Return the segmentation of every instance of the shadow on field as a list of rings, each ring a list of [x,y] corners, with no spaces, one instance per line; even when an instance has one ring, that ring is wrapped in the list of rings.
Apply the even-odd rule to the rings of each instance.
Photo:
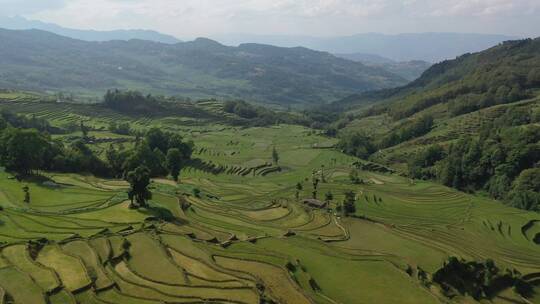
[[[170,210],[161,206],[155,205],[150,205],[145,208],[138,209],[139,212],[148,216],[147,220],[159,220],[179,225],[183,225],[189,223],[185,220],[174,216],[174,215]]]

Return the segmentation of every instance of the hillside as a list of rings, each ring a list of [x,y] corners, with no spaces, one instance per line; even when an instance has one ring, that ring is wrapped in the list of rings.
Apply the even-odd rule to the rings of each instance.
[[[461,56],[455,60],[442,62],[430,68],[417,80],[404,87],[352,96],[342,101],[339,105],[348,109],[350,120],[340,121],[342,141],[339,146],[349,153],[390,166],[414,178],[435,179],[446,185],[467,191],[482,191],[493,197],[520,208],[540,211],[538,182],[531,181],[540,174],[537,165],[540,160],[540,129],[537,125],[540,121],[540,39],[506,42],[483,52]]]
[[[238,47],[228,47],[211,40],[201,38],[194,41],[171,45],[140,40],[101,42],[89,42],[76,40],[37,30],[22,31],[0,30],[0,38],[3,42],[0,48],[0,63],[3,67],[0,73],[0,87],[41,91],[69,91],[101,96],[109,88],[134,89],[156,94],[181,95],[194,98],[219,97],[248,99],[254,101],[283,104],[320,103],[337,99],[353,93],[402,85],[407,82],[402,78],[376,67],[370,67],[333,56],[327,53],[301,48],[284,48],[255,44],[245,44]]]

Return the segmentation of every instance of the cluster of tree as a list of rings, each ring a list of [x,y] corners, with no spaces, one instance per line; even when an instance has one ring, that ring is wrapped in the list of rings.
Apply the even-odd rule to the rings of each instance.
[[[127,150],[121,147],[116,148],[111,145],[106,152],[106,158],[111,170],[112,174],[119,177],[138,168],[143,165],[148,171],[150,176],[161,176],[169,174],[176,180],[178,180],[180,170],[184,167],[191,158],[193,150],[193,141],[185,142],[181,136],[177,134],[169,133],[164,132],[157,128],[153,128],[146,133],[143,139],[137,142],[135,148]]]
[[[0,164],[10,170],[16,172],[21,175],[31,175],[36,173],[40,170],[49,170],[65,172],[89,172],[99,175],[106,176],[108,172],[106,164],[102,161],[95,154],[82,140],[78,140],[69,145],[65,146],[64,143],[58,140],[52,140],[48,134],[40,132],[34,129],[24,129],[8,126],[0,131]]]
[[[62,172],[86,172],[101,176],[125,177],[130,172],[141,166],[148,168],[150,176],[160,176],[171,174],[177,181],[181,168],[190,160],[193,149],[193,143],[184,141],[182,137],[176,134],[166,133],[158,129],[152,129],[147,132],[142,140],[138,141],[133,149],[116,148],[111,145],[107,151],[104,159],[99,157],[81,138],[67,145],[60,140],[54,140],[46,133],[33,129],[17,128],[8,123],[1,123],[0,128],[0,165],[23,176],[36,174],[41,170],[46,170]]]
[[[531,96],[531,93],[519,85],[514,85],[512,88],[506,85],[502,85],[497,88],[493,88],[484,93],[469,93],[458,96],[448,103],[448,110],[452,116],[457,116],[468,113],[499,104],[509,103],[521,100]]]
[[[113,121],[113,122],[110,123],[109,127],[109,131],[112,131],[110,132],[118,134],[123,135],[129,135],[131,131],[131,128],[128,122],[117,123]]]
[[[343,214],[345,216],[353,216],[356,212],[356,201],[357,201],[355,192],[351,190],[352,191],[346,191],[344,194],[344,199],[342,203],[338,206],[337,205],[336,211]]]
[[[433,126],[433,117],[429,115],[425,115],[415,120],[405,123],[394,130],[384,137],[379,145],[379,148],[385,148],[393,146],[401,143],[424,135],[430,132]]]
[[[356,193],[353,191],[349,191],[345,192],[345,197],[343,203],[343,211],[346,216],[353,215],[356,211]]]
[[[517,208],[540,211],[540,143],[540,127],[535,125],[517,126],[512,127],[513,124],[522,124],[524,117],[517,117],[515,110],[511,110],[492,123],[484,125],[478,137],[463,137],[447,148],[435,145],[416,155],[409,163],[409,172],[412,178],[436,179],[448,186],[467,191],[485,190],[494,198],[502,200]]]
[[[366,159],[375,152],[377,151],[377,147],[374,143],[372,138],[368,136],[361,133],[350,133],[342,136],[338,142],[337,147],[345,153],[351,155],[364,159]]]
[[[491,259],[484,262],[478,262],[474,261],[468,262],[451,256],[444,264],[433,276],[433,281],[440,285],[445,295],[451,297],[457,295],[469,295],[478,301],[487,299],[490,300],[506,289],[512,288],[523,297],[529,297],[533,290],[531,285],[521,278],[521,274],[514,270],[501,271]]]
[[[310,127],[314,129],[326,129],[326,135],[333,137],[337,135],[337,130],[345,126],[350,120],[351,116],[347,114],[345,117],[340,113],[341,109],[330,105],[324,105],[313,109],[307,110],[306,109],[303,113],[306,118],[310,123]]]
[[[223,106],[223,110],[228,113],[234,114],[243,119],[244,120],[239,120],[231,121],[231,123],[240,125],[261,126],[265,126],[283,123],[292,124],[298,124],[308,126],[312,123],[308,118],[284,112],[277,112],[261,106],[256,106],[241,100],[237,100],[235,101],[226,101]]]
[[[124,113],[132,113],[136,114],[145,113],[154,113],[159,107],[159,100],[151,95],[144,95],[140,92],[136,91],[121,91],[116,89],[114,90],[108,90],[104,97],[104,105],[109,108]]]
[[[19,128],[23,128],[28,129],[32,128],[38,130],[42,132],[46,132],[50,134],[55,134],[62,133],[61,129],[51,126],[49,122],[45,119],[39,118],[32,114],[30,117],[13,113],[3,108],[0,112],[0,128],[5,128],[8,124],[14,127]]]
[[[364,182],[362,178],[360,178],[358,170],[355,168],[354,168],[350,171],[349,176],[349,178],[353,184],[363,184]]]
[[[337,147],[347,154],[353,155],[363,159],[366,159],[378,150],[390,147],[398,144],[426,134],[431,131],[433,124],[433,117],[426,115],[417,119],[412,120],[397,127],[387,135],[378,140],[361,133],[348,133],[341,136],[339,141]]]
[[[107,91],[103,98],[103,106],[125,114],[133,115],[156,116],[162,115],[167,116],[178,114],[186,117],[205,118],[211,118],[217,121],[219,117],[194,106],[189,99],[178,97],[171,97],[146,95],[138,91],[126,90],[126,91],[116,89]]]

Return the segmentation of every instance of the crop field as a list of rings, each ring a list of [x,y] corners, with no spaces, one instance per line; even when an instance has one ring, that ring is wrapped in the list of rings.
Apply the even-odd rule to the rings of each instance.
[[[151,186],[153,197],[147,209],[129,209],[126,182],[83,175],[42,172],[51,182],[19,181],[11,174],[2,170],[0,176],[0,303],[160,304],[165,303],[351,303],[478,303],[471,297],[445,298],[437,288],[423,284],[420,273],[433,274],[449,256],[478,260],[492,259],[503,268],[518,270],[540,291],[540,216],[536,213],[510,208],[497,201],[467,194],[429,182],[414,181],[398,175],[361,171],[362,184],[352,184],[348,174],[357,159],[333,149],[337,141],[306,127],[287,125],[243,128],[217,124],[194,118],[132,118],[102,109],[96,117],[86,105],[43,104],[30,100],[12,101],[0,105],[22,113],[33,113],[58,125],[66,121],[86,121],[94,138],[119,138],[105,129],[111,120],[128,121],[135,128],[143,130],[156,126],[193,140],[196,145],[193,157],[199,161],[182,169],[179,184],[166,177],[153,179]],[[308,207],[301,200],[313,196],[312,176],[321,178],[316,197],[323,201],[327,192],[334,194],[327,208]],[[525,300],[512,290],[507,290],[492,299],[491,303],[540,303],[540,295]],[[356,212],[353,217],[345,217],[336,210],[349,190],[356,192]],[[25,204],[22,188],[28,185],[32,200]],[[211,111],[220,111],[214,102],[197,105]],[[273,148],[279,153],[279,163],[272,163]],[[101,152],[107,146],[101,142],[91,147]],[[165,209],[174,219],[160,220]],[[134,142],[134,137],[124,136],[126,146]],[[304,185],[297,197],[296,183]],[[79,134],[56,135],[66,139]]]

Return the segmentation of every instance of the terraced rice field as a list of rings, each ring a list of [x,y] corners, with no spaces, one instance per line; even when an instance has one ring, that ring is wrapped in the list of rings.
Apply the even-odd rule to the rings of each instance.
[[[155,125],[181,133],[197,143],[195,157],[209,166],[188,166],[181,172],[181,181],[178,185],[165,177],[152,181],[154,196],[148,209],[132,210],[127,207],[126,184],[121,181],[69,174],[43,173],[57,184],[53,187],[31,182],[19,182],[8,173],[0,171],[0,238],[0,298],[8,303],[130,303],[267,303],[271,300],[280,303],[475,303],[471,298],[444,299],[436,289],[425,287],[417,277],[418,270],[432,274],[450,256],[481,260],[490,258],[503,267],[515,268],[537,285],[540,274],[540,247],[536,242],[540,233],[540,215],[505,207],[498,202],[462,193],[428,182],[413,182],[400,176],[361,172],[366,184],[356,185],[349,183],[348,174],[356,159],[329,148],[335,141],[300,126],[279,126],[264,128],[239,128],[217,125],[179,126],[173,117],[158,120],[136,120],[133,125],[143,128]],[[316,209],[305,206],[296,198],[296,182],[304,185],[299,198],[312,197],[312,174],[324,178],[316,194],[321,200],[329,190],[334,194],[329,209]],[[38,114],[58,121],[76,113],[98,126],[115,117],[111,112],[94,120],[80,109],[70,110],[57,105],[61,112],[47,106]],[[345,218],[335,210],[347,190],[354,190],[358,196],[356,217]],[[493,299],[493,303],[540,303],[538,296],[525,300],[510,291]],[[175,220],[158,220],[158,209],[168,209]],[[22,187],[28,184],[32,197],[31,204],[24,203]],[[272,164],[271,154],[273,147],[280,153],[280,164]],[[38,103],[20,102],[31,111],[37,111]],[[94,130],[97,135],[108,136],[107,131]],[[198,198],[192,194],[195,187],[202,192]]]

